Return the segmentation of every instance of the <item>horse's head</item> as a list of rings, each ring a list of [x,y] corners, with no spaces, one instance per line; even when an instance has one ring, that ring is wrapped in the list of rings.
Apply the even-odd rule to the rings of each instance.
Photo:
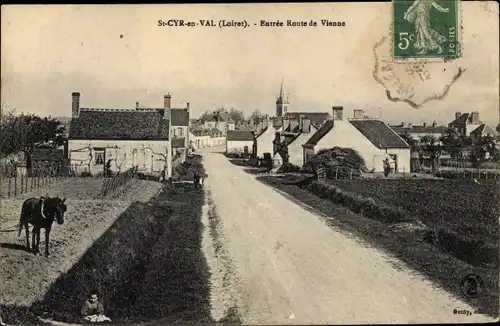
[[[51,198],[45,199],[46,201],[46,205],[48,206],[50,210],[50,214],[54,214],[53,215],[56,219],[58,224],[62,225],[64,222],[64,213],[66,212],[67,208],[66,203],[65,205],[66,198],[60,199],[62,198],[56,197],[55,198]]]

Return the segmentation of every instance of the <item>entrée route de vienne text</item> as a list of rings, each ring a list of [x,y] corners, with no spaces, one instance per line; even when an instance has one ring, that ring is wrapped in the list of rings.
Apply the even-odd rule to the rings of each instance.
[[[158,20],[158,26],[161,27],[198,27],[197,26],[213,28],[213,27],[226,28],[246,28],[252,26],[245,20],[240,21],[230,20],[202,20],[194,21],[172,19],[168,20]],[[301,21],[291,20],[284,21],[278,20],[271,21],[261,20],[257,23],[253,23],[253,26],[264,27],[316,27],[320,26],[327,27],[341,27],[346,26],[346,21],[334,21],[326,19],[322,19],[320,20]]]

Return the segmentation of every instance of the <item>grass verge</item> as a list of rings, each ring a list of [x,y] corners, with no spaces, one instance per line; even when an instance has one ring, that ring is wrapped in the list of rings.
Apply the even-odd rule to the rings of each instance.
[[[40,324],[36,317],[67,322],[77,322],[79,318],[79,310],[90,290],[97,290],[105,307],[106,314],[119,324],[151,322],[155,323],[192,324],[196,323],[213,324],[210,314],[209,275],[207,264],[201,248],[202,229],[201,216],[201,208],[204,201],[203,191],[194,189],[192,184],[173,184],[165,187],[157,196],[147,203],[133,203],[100,238],[96,240],[80,259],[68,272],[61,275],[51,286],[43,298],[28,308],[22,307],[1,306],[4,321],[9,324]],[[199,158],[195,157],[191,161],[188,169],[191,174],[193,169],[203,170]]]

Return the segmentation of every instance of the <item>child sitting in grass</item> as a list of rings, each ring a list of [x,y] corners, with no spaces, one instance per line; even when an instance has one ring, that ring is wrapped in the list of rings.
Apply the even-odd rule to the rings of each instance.
[[[103,305],[99,302],[97,293],[95,291],[91,293],[89,299],[85,301],[84,305],[81,310],[81,314],[84,322],[96,323],[105,322],[111,322],[111,319],[104,315],[104,310]]]

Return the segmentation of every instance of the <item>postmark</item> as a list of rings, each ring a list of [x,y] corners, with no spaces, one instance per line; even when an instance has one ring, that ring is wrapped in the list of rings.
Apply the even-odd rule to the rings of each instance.
[[[402,102],[415,109],[418,109],[429,102],[442,100],[446,98],[453,86],[466,71],[459,63],[455,61],[446,63],[440,62],[422,62],[418,61],[404,62],[398,62],[393,60],[391,52],[391,42],[390,38],[386,36],[376,43],[373,49],[375,62],[373,73],[373,77],[383,89],[388,100],[395,102]]]
[[[476,274],[470,273],[472,274],[468,274],[464,277],[462,279],[460,283],[460,290],[462,294],[466,297],[471,298],[475,298],[479,296],[482,292],[484,287],[484,284],[480,276]]]
[[[460,0],[393,0],[392,3],[393,34],[393,60],[452,60],[460,57],[462,52],[461,35],[460,4]]]

